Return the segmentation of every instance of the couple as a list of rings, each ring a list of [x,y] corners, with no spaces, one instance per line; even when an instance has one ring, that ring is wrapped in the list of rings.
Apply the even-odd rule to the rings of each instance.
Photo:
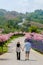
[[[23,50],[20,44],[20,42],[17,42],[16,49],[17,56],[17,60],[20,60],[21,48],[23,52],[25,47],[25,60],[29,60],[29,55],[31,47],[31,45],[30,40],[26,39],[25,40],[25,44]]]

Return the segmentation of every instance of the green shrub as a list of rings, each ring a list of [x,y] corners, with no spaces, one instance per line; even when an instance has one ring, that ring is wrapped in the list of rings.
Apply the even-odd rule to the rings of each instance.
[[[32,26],[30,27],[29,28],[29,32],[34,32],[39,33],[40,31],[37,26]]]

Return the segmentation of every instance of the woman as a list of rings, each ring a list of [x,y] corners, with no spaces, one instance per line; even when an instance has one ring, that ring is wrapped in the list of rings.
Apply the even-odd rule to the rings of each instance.
[[[16,49],[17,56],[17,60],[20,60],[21,48],[20,42],[17,42]]]

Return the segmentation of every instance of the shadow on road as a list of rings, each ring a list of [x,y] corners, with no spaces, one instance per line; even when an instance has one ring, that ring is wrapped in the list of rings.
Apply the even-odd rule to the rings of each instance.
[[[36,61],[38,60],[34,60],[28,59],[30,60],[25,60],[21,59],[20,61]]]
[[[4,61],[11,60],[9,59],[5,58],[7,59],[0,58],[0,61]]]

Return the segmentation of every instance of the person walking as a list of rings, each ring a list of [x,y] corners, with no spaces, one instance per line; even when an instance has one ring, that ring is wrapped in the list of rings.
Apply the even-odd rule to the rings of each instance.
[[[29,56],[31,47],[31,44],[29,39],[25,39],[25,46],[24,44],[25,52],[25,60],[29,60]]]
[[[20,42],[17,42],[16,49],[17,56],[17,60],[20,60],[21,51],[21,47]]]

